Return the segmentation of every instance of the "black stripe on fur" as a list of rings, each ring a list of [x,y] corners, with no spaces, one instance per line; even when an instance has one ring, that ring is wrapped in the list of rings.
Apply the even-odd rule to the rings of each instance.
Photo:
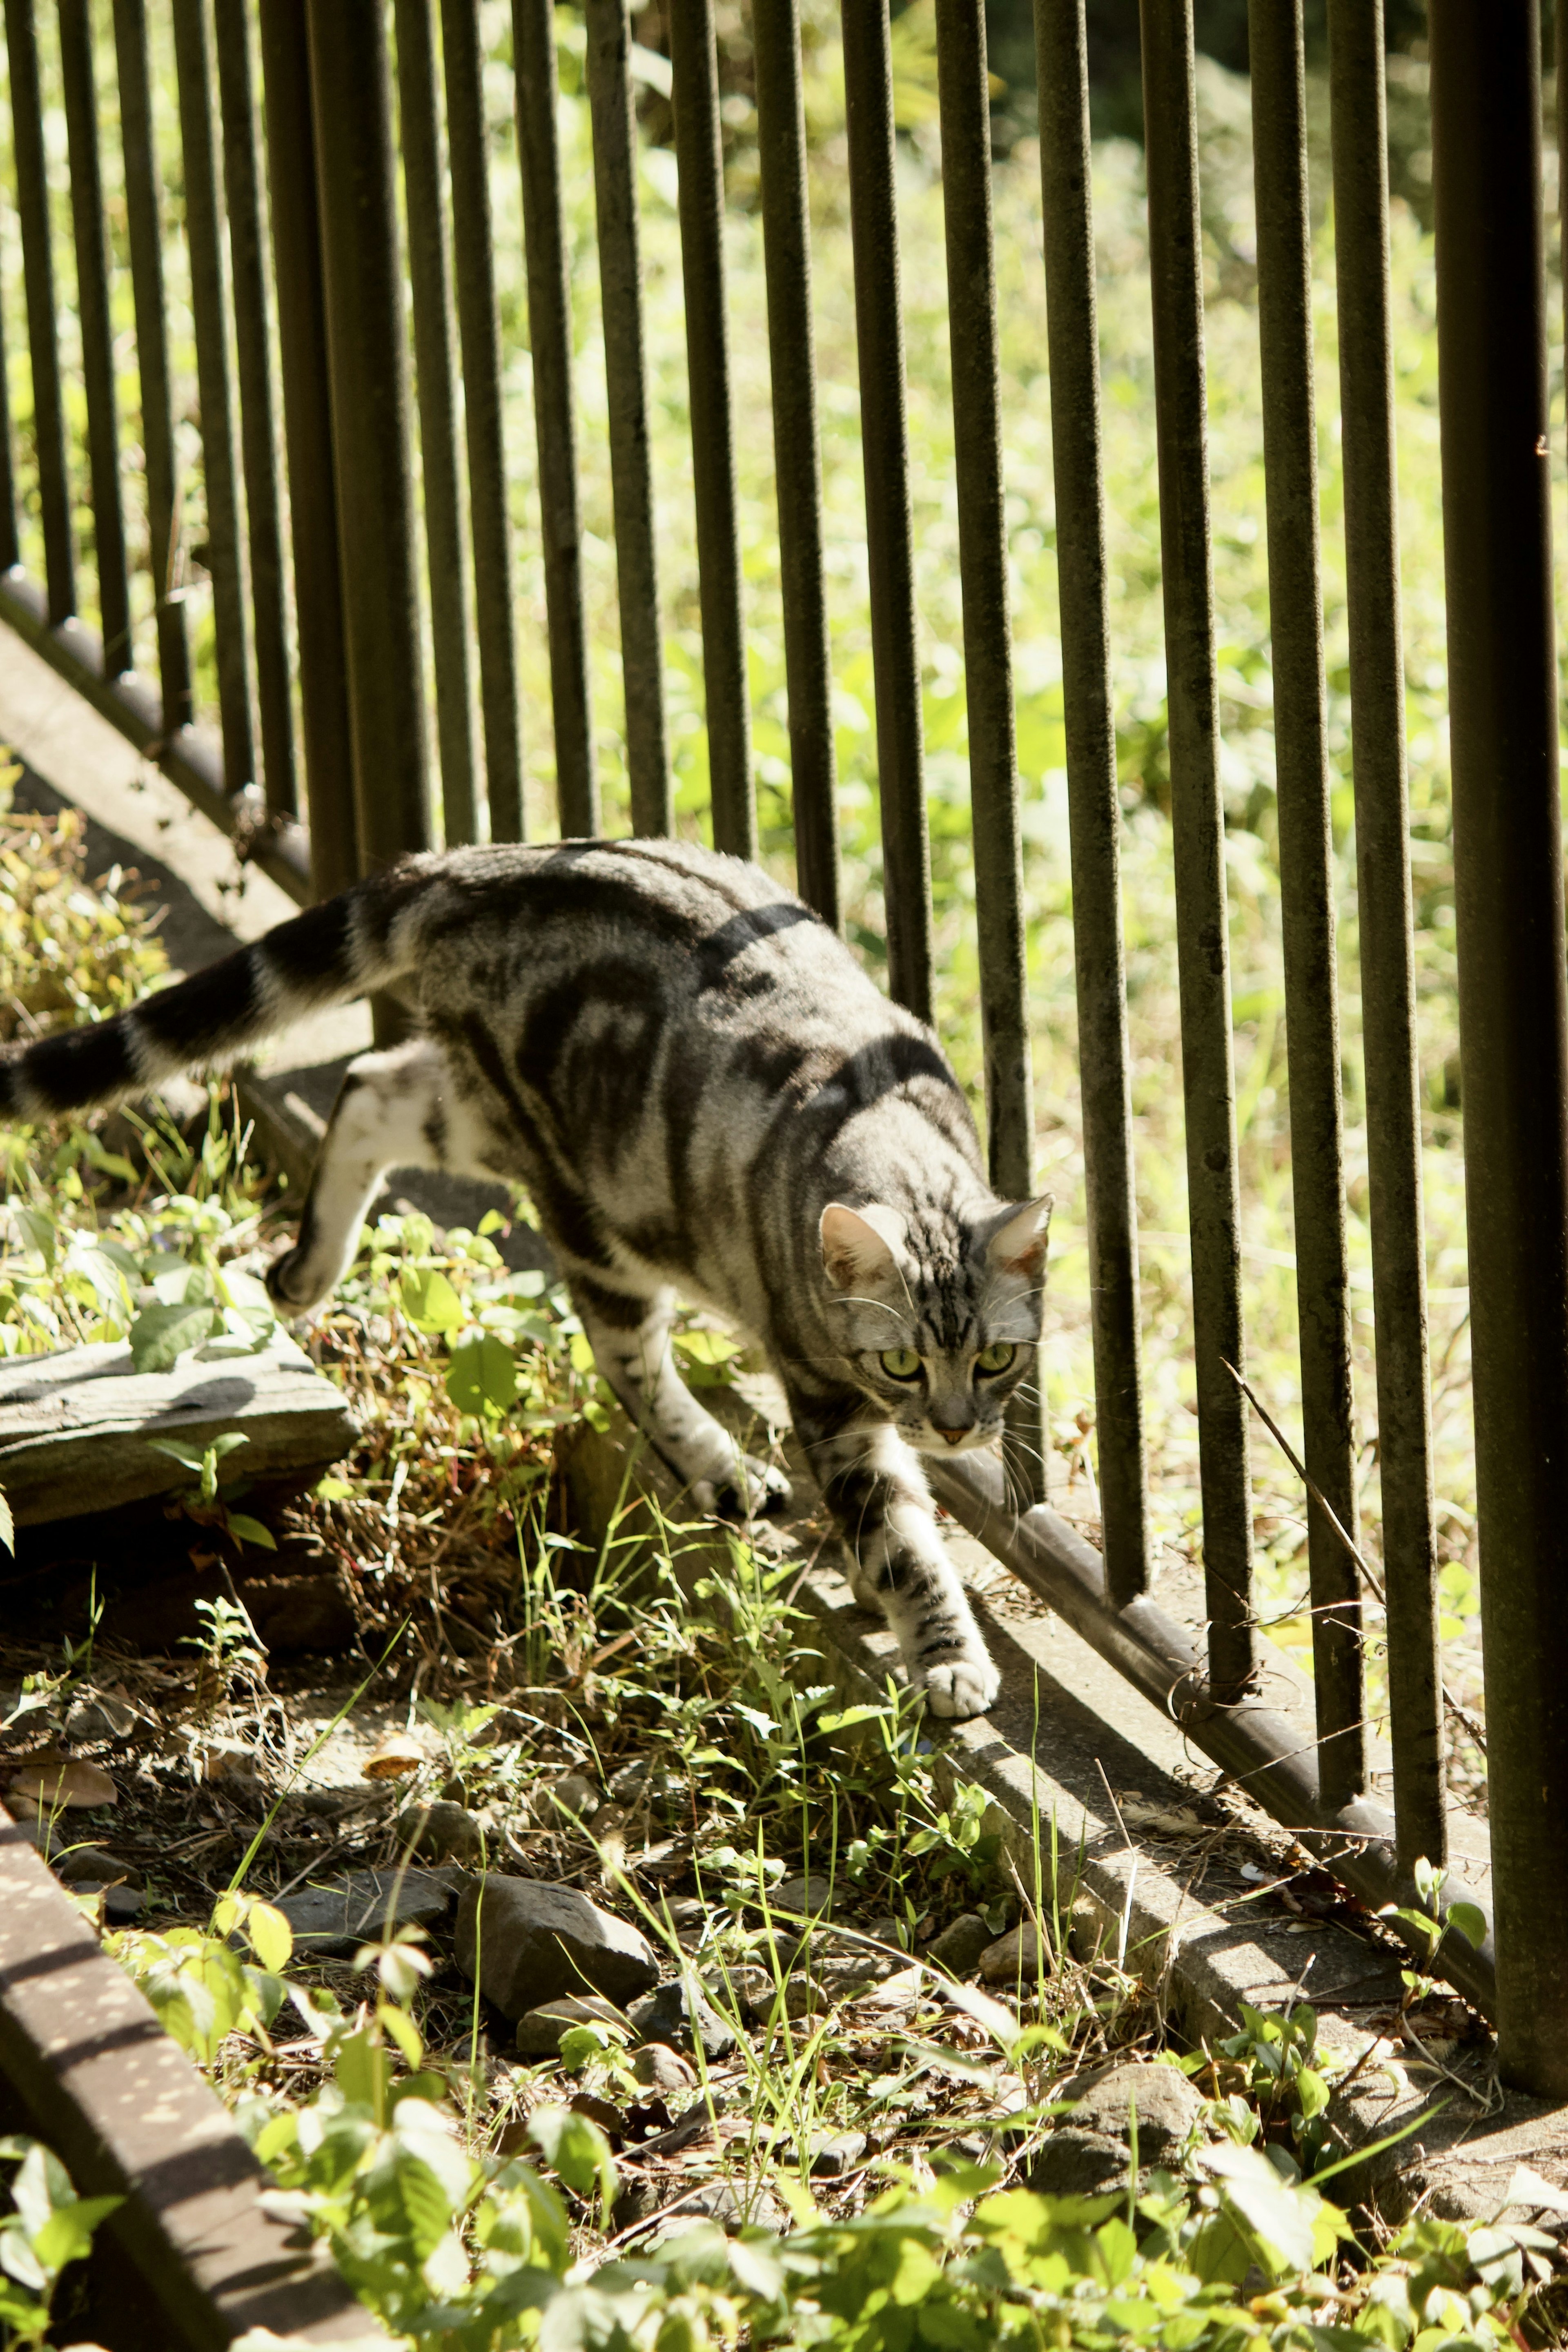
[[[268,933],[263,944],[268,967],[286,986],[310,997],[353,982],[354,970],[350,893],[344,893],[308,910]]]
[[[32,1045],[22,1058],[26,1077],[26,1100],[17,1100],[20,1068],[14,1062],[6,1071],[6,1110],[14,1116],[46,1116],[52,1112],[89,1107],[132,1089],[137,1083],[128,1016],[123,1016],[60,1032]]]
[[[229,1051],[250,1038],[263,1006],[258,987],[257,957],[247,947],[226,957],[184,982],[143,999],[135,1009],[140,1031],[180,1066],[197,1062],[210,1054]]]

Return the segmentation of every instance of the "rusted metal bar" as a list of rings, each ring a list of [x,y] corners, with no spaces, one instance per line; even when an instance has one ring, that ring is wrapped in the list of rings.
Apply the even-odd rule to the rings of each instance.
[[[1343,1163],[1335,919],[1319,557],[1304,48],[1301,0],[1250,0],[1249,25],[1271,644],[1291,1153],[1305,1468],[1344,1530],[1354,1535],[1357,1513]],[[1334,1526],[1308,1495],[1309,1570],[1321,1784],[1327,1798],[1346,1802],[1365,1787],[1364,1692],[1358,1573]]]
[[[941,1504],[1104,1658],[1231,1780],[1294,1834],[1372,1907],[1410,1899],[1406,1874],[1395,1853],[1394,1816],[1382,1805],[1363,1797],[1337,1805],[1321,1786],[1310,1727],[1249,1696],[1227,1703],[1215,1693],[1204,1658],[1186,1632],[1145,1594],[1118,1605],[1107,1591],[1102,1557],[1057,1514],[1042,1507],[1019,1515],[1006,1492],[1000,1463],[972,1455],[966,1463],[928,1458],[929,1481]],[[1457,1930],[1444,1938],[1435,1968],[1489,2018],[1499,2014],[1499,1964],[1489,1933],[1478,1948]],[[1490,1916],[1486,1888],[1456,1866],[1438,1894],[1439,1912],[1462,1900]],[[1412,1940],[1418,1960],[1426,1964],[1426,1942],[1417,1930]]]
[[[23,258],[37,457],[49,619],[63,624],[76,610],[71,489],[58,341],[52,230],[34,0],[5,0],[13,146]]]
[[[990,1181],[1004,1199],[1026,1200],[1034,1190],[1034,1125],[1026,982],[1020,803],[1014,705],[991,185],[990,97],[984,0],[936,0],[936,30],[972,814]],[[1007,1456],[1019,1493],[1035,1502],[1045,1499],[1048,1435],[1038,1379],[1021,1385],[1008,1403]]]
[[[310,825],[310,872],[315,897],[331,897],[357,878],[360,871],[343,595],[332,429],[317,152],[312,110],[306,0],[259,0],[258,21],[269,174],[269,206],[289,498],[289,532],[293,557],[302,742]]]
[[[857,333],[864,462],[889,984],[893,996],[929,1021],[933,1004],[930,856],[924,802],[922,713],[914,584],[889,30],[887,0],[845,0],[842,14]]]
[[[205,0],[172,0],[183,158],[185,224],[191,274],[191,300],[196,355],[207,535],[205,562],[212,579],[220,722],[228,789],[237,792],[254,780],[251,642],[238,509],[234,389],[228,341],[229,289],[221,237],[214,93]]]
[[[742,580],[733,454],[733,427],[723,248],[724,184],[712,0],[672,0],[668,17],[672,69],[679,193],[713,838],[717,847],[742,857],[754,856],[756,848]]]
[[[1211,1670],[1217,1696],[1237,1698],[1252,1675],[1250,1495],[1245,1402],[1227,1366],[1245,1370],[1238,1233],[1239,1209],[1210,539],[1192,0],[1142,0],[1143,79],[1178,952],[1205,1584]]]
[[[140,430],[145,476],[149,536],[148,559],[153,593],[161,698],[165,725],[172,736],[191,724],[191,675],[184,596],[175,576],[178,524],[163,247],[161,191],[152,107],[145,0],[114,0],[113,15],[127,218],[142,410]]]
[[[452,299],[432,0],[395,0],[399,123],[403,158],[421,452],[425,534],[431,605],[438,753],[447,845],[473,844],[486,834],[478,788],[469,637],[473,613],[460,476]]]
[[[92,503],[94,553],[102,640],[109,674],[117,676],[132,666],[125,535],[120,478],[119,426],[98,120],[98,106],[89,0],[60,0],[58,14],[61,73],[67,131]]]
[[[1330,74],[1363,1061],[1365,1074],[1386,1645],[1398,1852],[1406,1870],[1420,1856],[1440,1866],[1448,1850],[1439,1669],[1414,968],[1389,278],[1388,189],[1382,0],[1329,0]]]
[[[1439,372],[1460,1026],[1490,1830],[1499,1955],[1499,2059],[1503,2078],[1546,2098],[1568,2096],[1568,1625],[1562,1600],[1568,1571],[1568,1027],[1552,548],[1542,184],[1539,9],[1532,3],[1497,15],[1460,0],[1433,0],[1429,10]]]
[[[258,706],[268,815],[274,822],[288,822],[298,815],[299,793],[295,757],[291,673],[271,343],[269,275],[262,215],[259,132],[250,48],[250,12],[243,6],[221,5],[214,12],[237,368]]]
[[[563,202],[553,0],[511,0],[518,145],[522,184],[526,260],[560,824],[563,836],[593,837],[601,828],[583,589],[573,362],[573,328]]]
[[[809,214],[798,0],[753,0],[752,26],[781,566],[796,875],[800,893],[835,929],[842,925],[831,668],[823,545],[822,487],[816,397]]]
[[[0,573],[14,569],[20,562],[8,378],[7,347],[4,326],[4,299],[0,295]]]
[[[144,2336],[174,2352],[208,2352],[255,2327],[306,2344],[391,2342],[316,2247],[300,2247],[292,2222],[269,2214],[263,2200],[269,2180],[221,2105],[9,1816],[0,1811],[0,2104],[6,2127],[30,2129],[59,2156],[79,2193],[124,2200],[102,2227],[121,2261],[121,2291],[159,2325]]]
[[[489,168],[489,144],[484,101],[479,0],[441,0],[458,317],[463,371],[480,691],[490,838],[521,841],[526,833],[517,674],[510,524],[505,454]]]
[[[384,0],[306,0],[316,163],[359,853],[363,870],[374,873],[405,852],[430,846],[431,824],[408,434],[409,410],[403,275],[398,244],[389,67]]]
[[[1120,1606],[1146,1590],[1149,1582],[1148,1495],[1140,1357],[1137,1229],[1119,856],[1121,816],[1112,703],[1084,0],[1036,0],[1036,30],[1048,345],[1078,1013],[1083,1117],[1099,1471],[1106,1571],[1110,1595]]]
[[[592,114],[595,195],[626,721],[626,752],[634,835],[662,836],[673,831],[674,814],[664,707],[659,597],[650,457],[637,181],[637,134],[632,96],[626,0],[585,0],[586,77]]]

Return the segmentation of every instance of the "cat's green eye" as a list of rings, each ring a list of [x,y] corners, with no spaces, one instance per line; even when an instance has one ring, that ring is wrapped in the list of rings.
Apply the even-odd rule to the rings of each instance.
[[[921,1360],[915,1350],[905,1347],[883,1351],[879,1359],[883,1369],[892,1378],[900,1381],[911,1381],[919,1377],[921,1368]]]
[[[975,1360],[977,1370],[984,1374],[999,1374],[1011,1367],[1016,1353],[1016,1344],[1009,1342],[994,1342],[980,1351]]]

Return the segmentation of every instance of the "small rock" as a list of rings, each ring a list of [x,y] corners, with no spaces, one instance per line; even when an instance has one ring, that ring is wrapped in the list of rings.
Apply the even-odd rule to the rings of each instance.
[[[134,1866],[122,1864],[103,1849],[87,1845],[66,1847],[54,1862],[60,1877],[74,1885],[100,1884],[121,1880],[132,1887],[140,1888],[142,1884],[141,1874]]]
[[[201,1758],[202,1778],[211,1784],[220,1785],[226,1794],[240,1798],[259,1793],[263,1784],[254,1752],[249,1748],[236,1742],[219,1742],[206,1748]]]
[[[79,1744],[123,1740],[131,1737],[137,1720],[136,1710],[128,1701],[113,1693],[83,1693],[73,1702],[65,1717],[64,1729],[66,1738]]]
[[[1056,2196],[1091,2196],[1125,2180],[1130,2153],[1124,2143],[1066,2121],[1052,2127],[1028,2172],[1028,2187],[1037,2193]]]
[[[322,1886],[307,1888],[284,1898],[279,1906],[292,1928],[296,1949],[330,1957],[350,1957],[366,1943],[378,1943],[384,1934],[410,1925],[428,1928],[445,1922],[454,1899],[467,1882],[467,1874],[447,1868],[430,1871],[363,1870]]]
[[[833,1883],[827,1876],[811,1874],[785,1878],[769,1892],[770,1906],[791,1913],[816,1916],[827,1915],[832,1901]]]
[[[629,2034],[630,2027],[625,2013],[611,2002],[596,1995],[563,1995],[527,2011],[518,2020],[516,2045],[521,2055],[536,2057],[558,2054],[563,2036],[573,2028],[588,2022],[617,2027],[623,2034]]]
[[[145,1906],[146,1897],[143,1890],[125,1885],[115,1885],[103,1887],[101,1896],[105,1923],[115,1927],[126,1925],[140,1916]]]
[[[778,1981],[767,1969],[747,1963],[721,1972],[709,1971],[704,1980],[707,1988],[727,2010],[735,2010],[747,2022],[761,2022],[772,2015],[778,1990]]]
[[[629,2013],[633,2026],[644,2041],[689,2049],[700,2040],[705,2056],[711,2062],[721,2061],[734,2050],[738,2037],[729,2023],[714,2010],[699,1987],[673,1979],[631,2006]]]
[[[618,1769],[606,1784],[606,1794],[610,1801],[620,1807],[631,1808],[640,1801],[656,1769],[652,1759],[640,1756]]]
[[[632,2053],[631,2063],[634,2074],[639,2084],[666,2093],[691,2087],[697,2081],[696,2070],[675,2050],[657,2042],[646,2043]]]
[[[1202,2113],[1203,2100],[1189,2079],[1173,2067],[1156,2063],[1128,2061],[1103,2067],[1065,2084],[1058,2096],[1080,2102],[1069,2121],[1074,2128],[1092,2131],[1127,2145],[1131,2140],[1130,2110],[1135,2107],[1141,2164],[1164,2162],[1179,2151]]]
[[[480,1864],[497,1842],[488,1837],[483,1822],[462,1804],[437,1800],[428,1805],[410,1809],[399,1816],[394,1827],[404,1848],[433,1859]]]
[[[411,1734],[399,1732],[388,1735],[361,1766],[362,1777],[371,1780],[395,1779],[415,1773],[427,1760],[423,1747]]]
[[[472,1978],[478,1964],[480,1989],[503,2014],[515,2021],[529,2010],[564,1994],[595,1990],[623,2004],[651,1990],[658,1981],[658,1965],[649,1945],[638,1930],[598,1907],[576,1889],[551,1883],[492,1875],[467,1889],[458,1909],[456,1948],[459,1966]]]
[[[857,1999],[888,1979],[894,1972],[897,1964],[880,1953],[858,1949],[824,1962],[816,1969],[818,1980],[836,2001]]]
[[[862,2162],[868,2151],[868,2140],[863,2132],[848,2132],[836,2135],[813,2134],[808,2143],[808,2168],[812,2176],[818,2178],[843,2178]],[[783,2161],[792,2165],[799,2163],[799,2152],[795,2147],[784,2150]]]
[[[893,1915],[881,1915],[869,1923],[866,1932],[873,1938],[896,1949],[907,1949],[907,1941],[902,1925]]]
[[[595,1784],[583,1774],[568,1773],[535,1791],[531,1807],[531,1817],[538,1826],[548,1830],[570,1830],[586,1826],[600,1807],[601,1796]]]
[[[979,1967],[985,1953],[993,1948],[994,1940],[985,1921],[977,1913],[964,1913],[952,1922],[928,1947],[923,1957],[960,1978],[967,1977]]]
[[[829,2004],[827,1993],[804,1970],[798,1970],[789,1976],[784,1987],[784,2008],[785,2015],[793,2020],[826,2013]]]
[[[68,1759],[58,1756],[37,1756],[23,1766],[12,1780],[8,1797],[16,1804],[24,1804],[39,1813],[52,1812],[60,1808],[95,1809],[116,1804],[118,1795],[113,1782],[100,1767],[84,1759]]]
[[[978,1957],[978,1970],[983,1980],[989,1983],[1032,1981],[1043,1969],[1047,1974],[1054,1964],[1048,1944],[1041,1941],[1035,1922],[1025,1921],[985,1948]]]
[[[746,2225],[781,2232],[787,2223],[784,2207],[763,2183],[751,2189],[738,2189],[728,2181],[717,2179],[681,2197],[679,2206],[652,2242],[659,2245],[701,2219],[712,2220],[727,2231]]]

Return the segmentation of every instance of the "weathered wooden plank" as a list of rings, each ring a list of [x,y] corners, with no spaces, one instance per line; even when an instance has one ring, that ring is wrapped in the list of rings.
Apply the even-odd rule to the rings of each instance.
[[[266,1349],[255,1355],[206,1360],[194,1353],[165,1372],[136,1374],[125,1343],[80,1347],[0,1364],[0,1485],[17,1525],[36,1524],[103,1510],[189,1485],[189,1473],[147,1441],[164,1438],[198,1451],[222,1434],[239,1430],[249,1441],[230,1466],[254,1482],[322,1469],[343,1455],[356,1434],[353,1418],[342,1394],[281,1331],[274,1332]]]

